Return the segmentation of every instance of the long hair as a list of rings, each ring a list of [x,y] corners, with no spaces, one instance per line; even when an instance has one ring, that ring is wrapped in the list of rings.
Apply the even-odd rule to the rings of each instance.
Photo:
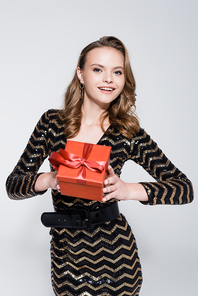
[[[96,41],[91,43],[84,48],[81,53],[78,62],[77,67],[83,70],[86,60],[87,53],[95,48],[110,47],[115,49],[121,52],[124,57],[124,66],[125,84],[123,89],[120,95],[112,102],[111,102],[109,107],[102,115],[100,121],[103,132],[105,132],[103,124],[105,119],[109,116],[109,120],[111,125],[117,128],[122,135],[129,138],[140,130],[139,121],[135,112],[135,107],[136,95],[135,93],[136,85],[133,73],[131,67],[129,59],[128,51],[124,45],[120,40],[115,37],[111,36],[105,36]],[[75,72],[74,76],[65,93],[64,107],[61,113],[63,120],[65,128],[64,133],[67,138],[72,138],[76,136],[80,130],[82,115],[81,106],[82,108],[83,100],[82,93],[80,89],[80,82],[77,75],[77,72]]]

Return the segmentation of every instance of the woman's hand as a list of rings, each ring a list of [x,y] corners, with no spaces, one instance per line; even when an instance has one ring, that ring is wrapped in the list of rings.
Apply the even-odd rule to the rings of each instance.
[[[108,194],[104,196],[103,201],[106,201],[113,198],[121,200],[125,200],[128,199],[129,195],[127,183],[126,183],[119,178],[114,172],[114,171],[110,165],[108,168],[108,176],[105,180],[104,183],[105,187],[103,189],[104,194]]]
[[[144,188],[141,184],[137,183],[127,183],[121,180],[114,172],[114,171],[110,165],[108,168],[108,176],[105,180],[104,183],[105,187],[103,189],[104,194],[106,194],[103,199],[104,202],[109,200],[113,198],[120,200],[131,200],[148,201],[148,196],[145,189]]]
[[[42,173],[37,179],[36,183],[35,184],[35,191],[38,192],[44,191],[50,188],[56,190],[58,190],[60,193],[60,188],[59,183],[56,177],[57,173],[57,171],[53,171],[53,172]]]

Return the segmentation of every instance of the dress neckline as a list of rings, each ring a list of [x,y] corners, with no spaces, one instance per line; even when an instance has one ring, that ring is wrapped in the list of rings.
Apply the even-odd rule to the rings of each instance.
[[[97,142],[95,143],[91,143],[89,144],[99,145],[99,144],[102,140],[106,134],[106,132],[112,127],[111,123],[108,127]],[[83,141],[78,141],[74,140],[71,138],[72,139],[67,139],[71,141],[81,142]],[[88,143],[90,142],[85,142]]]
[[[112,126],[111,123],[102,135],[98,142],[95,144],[98,145],[103,138],[106,134],[106,133],[110,128]]]

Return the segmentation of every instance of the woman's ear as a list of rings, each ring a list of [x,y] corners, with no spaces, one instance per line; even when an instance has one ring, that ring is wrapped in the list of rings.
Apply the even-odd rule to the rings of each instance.
[[[77,71],[76,69],[77,73],[77,75],[80,82],[80,83],[84,84],[83,76],[83,72],[82,69],[79,68],[81,67],[77,67]]]

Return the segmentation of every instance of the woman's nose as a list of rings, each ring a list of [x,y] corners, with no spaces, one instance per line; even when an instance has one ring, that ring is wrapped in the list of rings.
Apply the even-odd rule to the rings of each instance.
[[[114,82],[113,81],[111,74],[105,73],[104,77],[103,78],[103,82],[110,83]]]

